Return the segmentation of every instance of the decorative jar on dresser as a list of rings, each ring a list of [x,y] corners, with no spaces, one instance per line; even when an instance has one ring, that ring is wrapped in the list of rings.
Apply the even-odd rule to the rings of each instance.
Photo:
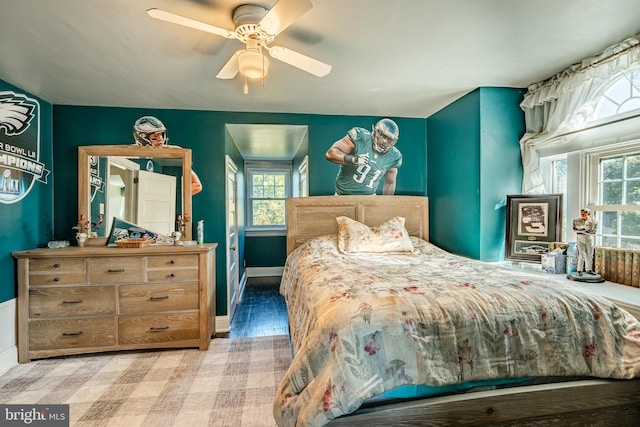
[[[215,329],[215,252],[217,243],[188,246],[154,246],[138,248],[97,247],[93,246],[27,250],[11,253],[17,260],[18,292],[18,357],[20,364],[39,358],[83,353],[124,350],[180,347],[195,347],[206,351]]]

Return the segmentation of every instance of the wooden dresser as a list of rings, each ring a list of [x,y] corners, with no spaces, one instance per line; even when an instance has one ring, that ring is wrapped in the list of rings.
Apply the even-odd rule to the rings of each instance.
[[[179,347],[197,347],[201,350],[207,350],[212,336],[215,332],[215,252],[217,243],[191,246],[156,246],[141,248],[98,247],[94,246],[28,250],[11,253],[17,259],[18,293],[18,361],[24,363],[33,359],[64,355],[106,351]]]

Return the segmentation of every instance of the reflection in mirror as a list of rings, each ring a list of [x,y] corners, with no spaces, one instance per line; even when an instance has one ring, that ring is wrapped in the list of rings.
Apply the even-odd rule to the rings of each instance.
[[[176,218],[180,216],[188,221],[191,217],[191,181],[182,177],[190,175],[191,150],[173,147],[105,146],[79,147],[78,214],[87,212],[88,217],[94,225],[91,230],[96,233],[96,237],[108,237],[114,218],[119,218],[160,234],[169,235],[176,229]],[[183,240],[191,240],[191,227],[183,227]]]
[[[91,197],[90,217],[95,225],[92,230],[100,237],[107,237],[111,231],[112,219],[116,217],[164,235],[170,235],[175,229],[177,214],[182,212],[181,192],[177,192],[182,179],[181,159],[162,159],[130,158],[114,156],[91,156],[90,163],[91,185],[90,189]],[[109,220],[99,224],[98,213]]]

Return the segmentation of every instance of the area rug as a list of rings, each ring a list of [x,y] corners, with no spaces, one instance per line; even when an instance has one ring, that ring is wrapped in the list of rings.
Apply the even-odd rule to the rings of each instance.
[[[38,360],[14,367],[0,377],[0,402],[11,404],[69,404],[70,426],[119,426],[128,427],[143,426],[189,426],[252,427],[275,426],[272,414],[273,396],[291,361],[289,336],[275,336],[231,339],[215,338],[206,352],[195,349],[179,349],[110,353]]]

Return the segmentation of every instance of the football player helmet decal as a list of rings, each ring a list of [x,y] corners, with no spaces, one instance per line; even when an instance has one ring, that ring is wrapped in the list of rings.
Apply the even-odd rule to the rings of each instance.
[[[375,151],[382,154],[387,153],[394,146],[398,139],[399,135],[399,129],[396,123],[392,120],[388,118],[383,118],[375,124],[372,134],[372,144]]]
[[[157,146],[166,146],[168,143],[167,131],[165,126],[158,118],[151,116],[143,116],[134,122],[133,133],[136,144],[146,146],[144,145]]]

